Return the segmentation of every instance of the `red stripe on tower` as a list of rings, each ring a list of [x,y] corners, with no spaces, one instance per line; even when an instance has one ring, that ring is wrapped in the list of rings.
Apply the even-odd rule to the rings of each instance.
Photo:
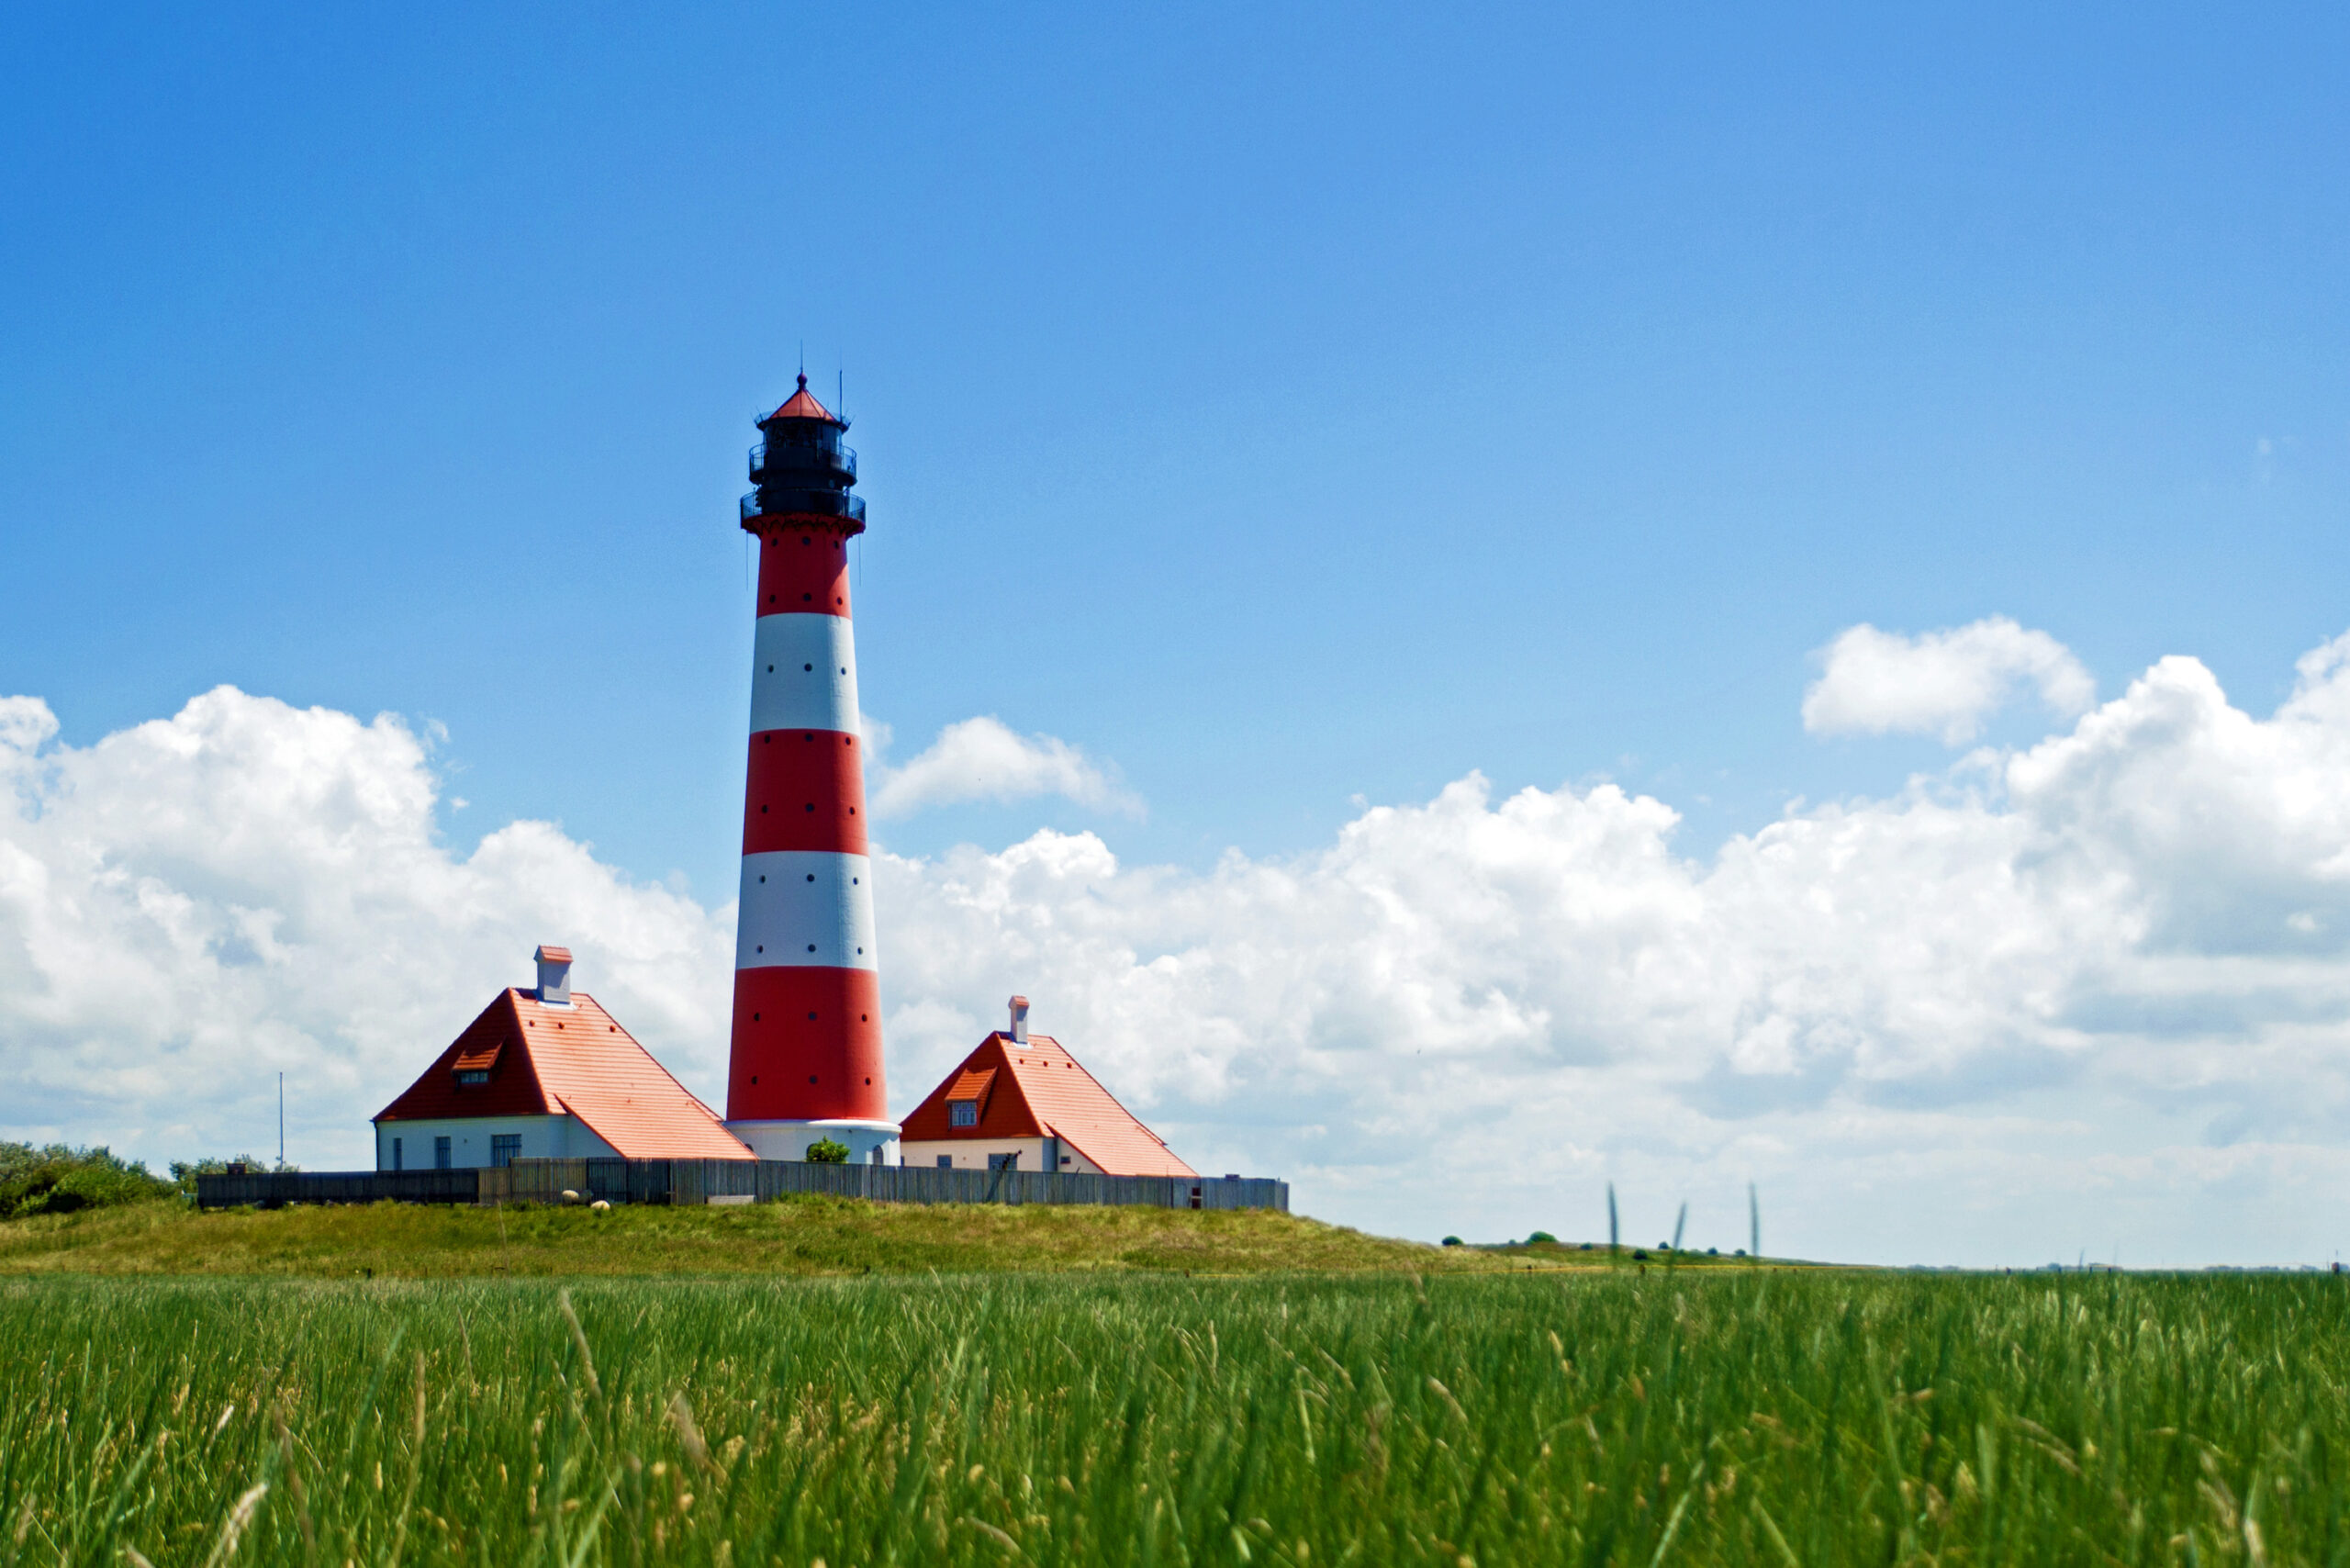
[[[793,398],[757,424],[765,439],[750,456],[755,490],[742,500],[742,526],[757,537],[760,558],[727,1126],[764,1158],[797,1159],[819,1138],[847,1144],[853,1159],[880,1160],[899,1128],[888,1121],[847,566],[847,541],[864,530],[864,503],[847,492],[856,481],[856,454],[839,441],[847,425],[807,392],[804,375]]]

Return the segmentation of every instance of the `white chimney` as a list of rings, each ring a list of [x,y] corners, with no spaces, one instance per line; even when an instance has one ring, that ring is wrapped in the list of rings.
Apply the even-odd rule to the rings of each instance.
[[[537,997],[542,1003],[566,1006],[570,1004],[570,973],[573,958],[567,948],[542,945],[535,954],[538,976]]]
[[[1029,1002],[1024,996],[1015,995],[1009,999],[1010,1037],[1013,1043],[1024,1045],[1028,1042],[1027,1016],[1029,1010]]]

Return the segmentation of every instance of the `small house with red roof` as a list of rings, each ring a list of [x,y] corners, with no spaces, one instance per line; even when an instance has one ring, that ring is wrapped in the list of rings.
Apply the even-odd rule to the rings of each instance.
[[[1010,998],[1010,1027],[991,1034],[902,1121],[901,1162],[906,1165],[1196,1178],[1197,1173],[1111,1095],[1057,1040],[1028,1032],[1028,999]]]
[[[570,990],[571,953],[544,945],[536,951],[539,982],[535,989],[509,988],[495,999],[411,1086],[374,1118],[378,1170],[501,1167],[516,1158],[752,1159],[750,1148],[726,1130],[717,1114],[681,1085],[588,994]]]

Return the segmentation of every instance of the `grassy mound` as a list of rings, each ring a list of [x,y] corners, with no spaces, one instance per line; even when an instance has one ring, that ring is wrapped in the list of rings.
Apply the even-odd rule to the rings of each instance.
[[[889,1204],[805,1195],[762,1205],[704,1207],[621,1206],[600,1215],[580,1207],[375,1205],[196,1212],[171,1203],[43,1217],[0,1226],[0,1274],[59,1273],[428,1278],[604,1275],[815,1275],[1120,1271],[1215,1274],[1371,1271],[1496,1272],[1576,1266],[1594,1257],[1549,1249],[1506,1255],[1477,1249],[1425,1247],[1267,1211],[1197,1212],[1149,1208]]]

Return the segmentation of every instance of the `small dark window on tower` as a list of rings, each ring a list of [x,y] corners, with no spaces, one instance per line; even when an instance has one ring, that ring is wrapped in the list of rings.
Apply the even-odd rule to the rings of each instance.
[[[767,666],[767,673],[774,673],[774,666],[771,665]]]
[[[806,879],[808,882],[811,883],[816,879],[812,873],[807,875]]]
[[[811,1074],[808,1081],[812,1086],[818,1082],[818,1079],[816,1075]]]
[[[766,883],[767,878],[763,875],[761,875],[758,879],[761,884]]]
[[[807,951],[812,953],[816,951],[816,945],[810,943],[807,946]]]
[[[759,945],[755,947],[755,952],[763,954],[764,950],[763,945]]]
[[[803,664],[803,671],[812,671],[812,664]]]
[[[809,593],[803,593],[803,601],[809,601],[812,599],[812,594]]]

